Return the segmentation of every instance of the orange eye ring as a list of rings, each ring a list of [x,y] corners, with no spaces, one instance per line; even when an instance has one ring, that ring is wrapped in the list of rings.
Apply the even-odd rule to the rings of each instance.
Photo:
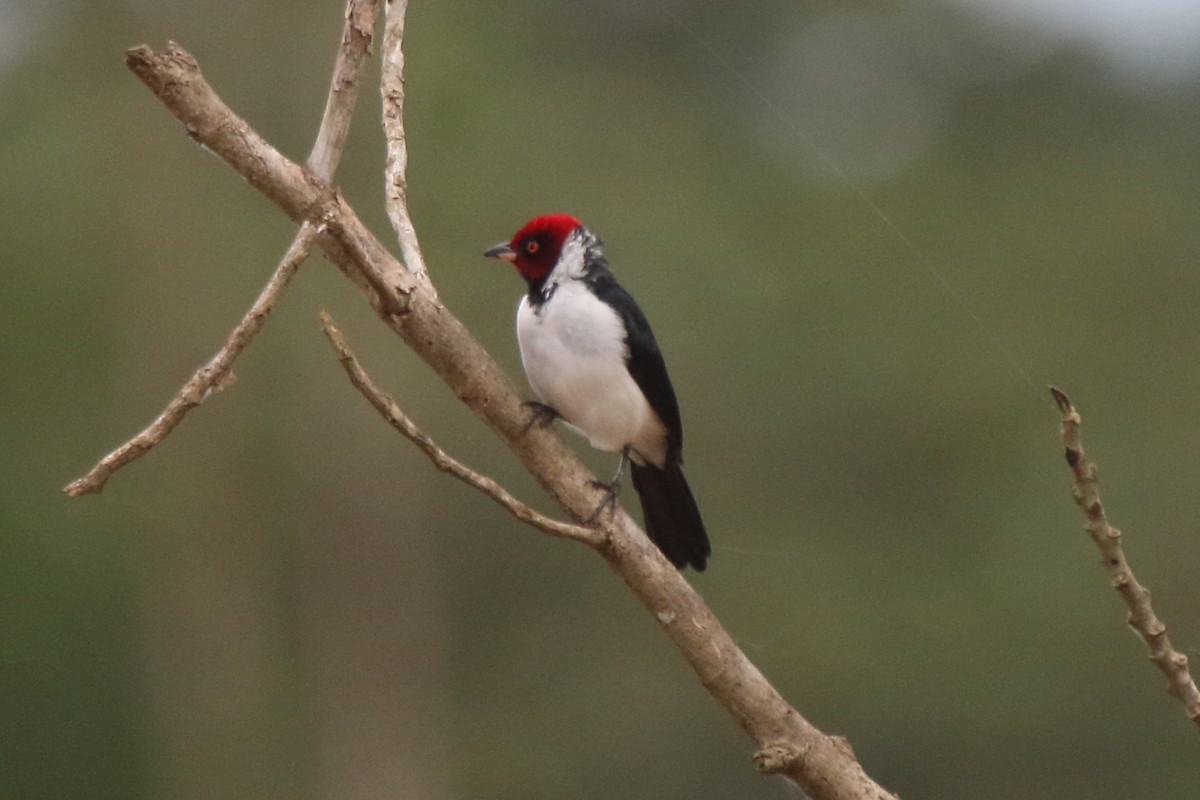
[[[525,249],[528,254],[533,254],[537,253],[540,248],[539,243],[535,240],[529,240],[525,245]]]

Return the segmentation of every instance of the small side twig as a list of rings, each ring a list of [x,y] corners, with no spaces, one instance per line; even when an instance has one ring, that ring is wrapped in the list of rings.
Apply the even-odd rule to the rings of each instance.
[[[63,491],[72,496],[99,493],[115,471],[144,455],[174,430],[189,412],[212,394],[232,383],[232,364],[261,330],[279,298],[309,254],[318,232],[312,224],[303,224],[258,297],[211,359],[195,371],[151,424],[96,463],[89,472],[65,486]],[[325,181],[331,181],[345,145],[358,93],[358,78],[369,51],[380,0],[347,0],[346,20],[322,120],[314,145],[307,162],[314,175]]]
[[[1125,557],[1121,543],[1121,532],[1110,524],[1098,492],[1098,472],[1096,466],[1086,458],[1080,440],[1080,416],[1065,393],[1055,387],[1050,387],[1051,392],[1062,415],[1062,434],[1067,462],[1074,475],[1073,497],[1088,519],[1084,527],[1101,553],[1103,565],[1111,576],[1112,584],[1128,607],[1127,622],[1150,650],[1150,659],[1167,679],[1169,693],[1181,702],[1188,717],[1200,727],[1200,693],[1189,670],[1187,657],[1173,648],[1166,632],[1166,627],[1152,609],[1150,591],[1136,579]]]
[[[351,350],[342,333],[327,312],[321,311],[320,318],[325,334],[336,353],[351,383],[388,422],[426,454],[438,469],[448,473],[490,497],[519,519],[549,534],[582,542],[593,547],[602,546],[606,535],[600,530],[562,522],[545,516],[516,498],[496,481],[473,470],[450,456],[406,416],[395,400],[378,387],[364,370]]]

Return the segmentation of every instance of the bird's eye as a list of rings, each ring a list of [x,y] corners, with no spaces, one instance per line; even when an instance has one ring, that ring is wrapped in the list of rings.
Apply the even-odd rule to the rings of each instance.
[[[525,243],[525,248],[526,252],[531,255],[537,253],[541,245],[535,240],[531,240]]]

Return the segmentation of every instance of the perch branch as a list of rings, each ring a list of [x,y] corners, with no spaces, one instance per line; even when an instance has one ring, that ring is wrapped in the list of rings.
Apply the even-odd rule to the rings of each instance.
[[[590,516],[598,499],[593,476],[551,430],[527,425],[527,412],[508,378],[461,322],[365,228],[344,199],[309,171],[283,157],[225,105],[205,81],[194,58],[173,42],[161,55],[144,46],[127,53],[127,65],[183,124],[188,133],[215,153],[296,222],[318,225],[317,242],[324,252],[366,295],[381,317],[481,420],[500,435],[526,468],[577,522]],[[844,739],[821,732],[790,706],[748,659],[703,600],[622,509],[601,519],[605,545],[597,550],[644,605],[711,694],[760,746],[759,769],[787,775],[815,800],[890,800],[894,797],[868,777]]]
[[[198,406],[212,394],[233,382],[232,364],[261,330],[277,301],[311,250],[315,234],[314,225],[303,225],[252,305],[213,357],[194,372],[154,421],[139,433],[104,457],[86,474],[63,488],[71,497],[100,492],[115,471],[144,455],[180,424],[189,411]],[[332,179],[344,148],[358,94],[358,78],[369,51],[379,0],[347,0],[346,20],[321,125],[307,163],[315,174],[327,181]]]
[[[604,537],[600,530],[561,522],[547,517],[516,498],[495,480],[476,472],[452,457],[441,448],[404,413],[395,400],[378,387],[365,371],[349,347],[342,332],[326,312],[321,312],[320,317],[325,334],[336,353],[351,383],[388,422],[426,454],[438,469],[448,473],[490,497],[519,519],[549,534],[582,542],[594,547],[602,546]]]
[[[1121,532],[1109,523],[1098,489],[1098,469],[1085,455],[1080,440],[1081,418],[1069,399],[1061,390],[1051,386],[1051,391],[1062,415],[1061,429],[1066,459],[1074,475],[1073,497],[1087,519],[1084,527],[1100,552],[1103,564],[1110,576],[1112,584],[1128,608],[1127,623],[1149,648],[1150,659],[1166,677],[1168,693],[1181,702],[1188,717],[1200,726],[1200,693],[1189,670],[1187,657],[1173,648],[1166,632],[1166,627],[1152,609],[1150,591],[1137,580],[1125,557],[1121,543]]]

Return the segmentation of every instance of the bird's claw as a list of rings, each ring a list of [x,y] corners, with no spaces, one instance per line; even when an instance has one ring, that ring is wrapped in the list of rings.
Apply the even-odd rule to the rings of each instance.
[[[558,411],[551,406],[545,404],[537,401],[529,400],[521,404],[530,410],[530,418],[525,427],[526,432],[532,427],[543,428],[548,427],[557,419],[561,416]]]
[[[621,483],[618,479],[611,482],[605,482],[598,480],[591,480],[587,483],[594,488],[601,490],[604,494],[604,498],[589,517],[585,520],[585,524],[593,524],[607,508],[611,513],[615,513],[618,497],[621,487]]]

